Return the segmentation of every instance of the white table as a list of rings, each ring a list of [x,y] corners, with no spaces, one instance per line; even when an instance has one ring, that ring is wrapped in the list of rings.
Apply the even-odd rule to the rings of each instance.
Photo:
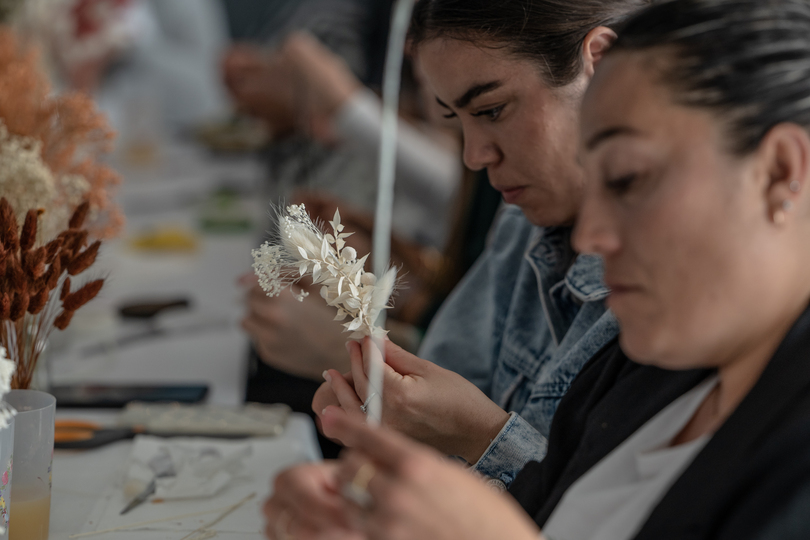
[[[49,538],[63,540],[79,532],[90,516],[102,496],[110,487],[122,485],[127,461],[132,446],[132,442],[117,442],[97,450],[85,451],[56,451],[54,455],[50,532]],[[285,433],[276,440],[273,450],[278,455],[270,457],[271,466],[269,470],[251,471],[260,478],[265,491],[257,491],[257,498],[251,502],[251,515],[258,515],[260,506],[271,490],[271,478],[280,470],[293,463],[321,459],[312,421],[305,415],[296,413],[290,417]],[[217,540],[260,540],[262,535],[235,535],[219,534]],[[101,540],[124,537],[122,532],[92,537]],[[139,520],[150,520],[148,504],[141,509]],[[157,538],[144,533],[132,532],[126,538]],[[168,534],[160,537],[168,540],[178,540],[184,534]],[[103,421],[109,413],[83,416]],[[59,412],[59,416],[76,418],[75,411]]]
[[[165,161],[151,170],[122,171],[126,179],[120,196],[128,215],[127,227],[120,239],[104,245],[98,261],[91,272],[104,274],[107,280],[100,297],[78,312],[68,332],[52,339],[52,382],[59,384],[78,382],[123,383],[150,382],[203,382],[210,385],[209,403],[234,406],[243,402],[248,340],[237,324],[242,313],[241,292],[235,280],[251,267],[250,251],[259,241],[255,231],[234,235],[201,235],[199,251],[185,255],[157,256],[134,252],[128,247],[127,238],[148,226],[172,224],[195,230],[199,200],[216,185],[224,181],[246,191],[255,185],[263,171],[258,164],[245,159],[216,160],[190,147],[169,147]],[[54,458],[50,538],[62,540],[78,532],[107,488],[120,484],[132,443],[121,441],[98,450],[80,452],[56,451]],[[176,296],[188,297],[193,308],[160,317],[156,324],[169,333],[88,355],[88,349],[101,343],[114,344],[119,337],[145,331],[146,323],[124,323],[115,316],[117,306],[124,300]],[[282,466],[321,457],[312,423],[308,416],[294,414],[274,450],[280,457],[269,470],[255,472],[266,476],[269,493],[271,476]],[[114,419],[111,412],[59,411],[57,417],[87,418],[111,424]],[[266,212],[263,204],[254,199],[247,207],[259,224]],[[265,492],[255,502],[256,512]]]

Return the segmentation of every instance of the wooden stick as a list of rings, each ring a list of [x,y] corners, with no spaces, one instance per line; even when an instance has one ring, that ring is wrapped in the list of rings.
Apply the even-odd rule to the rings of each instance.
[[[227,507],[199,512],[186,514],[131,524],[93,532],[75,534],[68,537],[70,539],[84,538],[124,530],[135,529],[154,524],[162,523],[210,514],[216,512],[224,512],[218,519],[212,522],[213,525],[218,522],[236,509],[257,495],[254,492],[234,505]],[[199,529],[190,534],[193,534],[200,531]],[[203,529],[212,525],[203,526]]]

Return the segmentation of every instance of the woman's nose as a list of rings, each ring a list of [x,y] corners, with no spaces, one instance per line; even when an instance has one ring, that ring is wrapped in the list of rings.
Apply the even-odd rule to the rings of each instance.
[[[579,212],[572,238],[572,244],[577,253],[589,253],[596,254],[606,257],[617,252],[620,247],[620,240],[615,227],[610,218],[609,213],[603,205],[592,195],[586,195]]]
[[[477,171],[495,165],[501,161],[503,157],[502,152],[494,141],[487,137],[480,134],[472,133],[465,133],[463,159],[466,166],[473,171]]]

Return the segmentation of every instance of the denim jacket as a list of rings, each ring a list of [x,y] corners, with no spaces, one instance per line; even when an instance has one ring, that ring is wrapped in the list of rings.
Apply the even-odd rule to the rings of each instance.
[[[559,401],[583,365],[618,333],[618,324],[612,313],[605,309],[604,300],[609,292],[603,281],[602,260],[595,256],[575,254],[570,244],[571,229],[566,227],[541,228],[531,225],[517,207],[506,207],[493,229],[490,245],[443,305],[430,327],[420,350],[420,356],[466,377],[502,408],[511,412],[510,419],[473,468],[480,473],[509,485],[523,466],[530,460],[539,461],[545,456],[551,421]]]

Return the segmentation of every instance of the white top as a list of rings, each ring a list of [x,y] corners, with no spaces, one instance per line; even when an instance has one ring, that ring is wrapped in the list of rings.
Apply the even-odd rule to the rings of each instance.
[[[710,439],[708,434],[686,444],[670,447],[670,442],[685,427],[719,379],[715,376],[710,378],[676,400],[650,420],[570,487],[550,517],[542,532],[548,540],[628,540],[637,533],[655,507],[676,480]]]

